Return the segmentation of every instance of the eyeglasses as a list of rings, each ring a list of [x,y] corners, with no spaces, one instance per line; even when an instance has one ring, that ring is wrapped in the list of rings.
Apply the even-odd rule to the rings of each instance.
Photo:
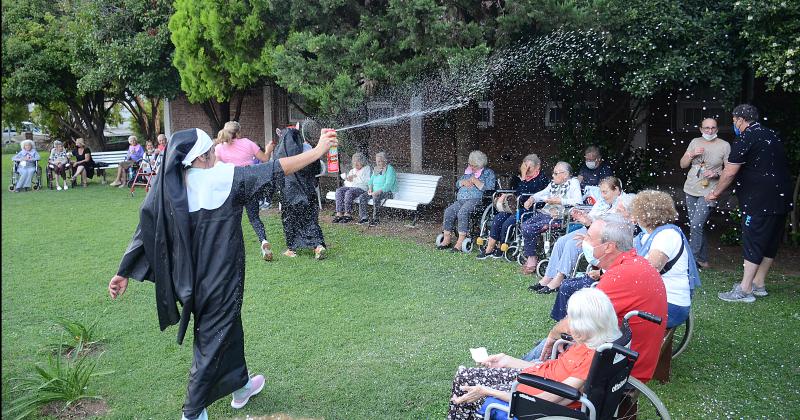
[[[566,172],[567,171],[554,171],[552,174],[555,176],[559,175]]]

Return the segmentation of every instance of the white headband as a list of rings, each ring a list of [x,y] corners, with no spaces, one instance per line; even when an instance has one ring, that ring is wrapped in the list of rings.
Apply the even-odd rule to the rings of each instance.
[[[205,153],[213,146],[213,142],[209,135],[200,129],[195,129],[196,131],[197,139],[190,151],[186,154],[185,158],[182,162],[184,166],[191,166],[192,162],[199,156]]]

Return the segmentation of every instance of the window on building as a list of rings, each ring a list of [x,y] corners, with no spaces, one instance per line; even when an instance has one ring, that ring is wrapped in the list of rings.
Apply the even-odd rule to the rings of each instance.
[[[288,117],[290,123],[294,123],[301,122],[308,117],[299,109],[294,105],[295,103],[301,107],[305,107],[305,100],[301,96],[292,94],[290,96],[291,100],[287,101],[288,103]]]
[[[554,101],[550,101],[547,105],[545,112],[545,127],[555,127],[563,123],[564,119],[563,111],[562,107],[560,103]]]
[[[697,101],[682,101],[677,103],[676,108],[676,116],[675,127],[676,131],[691,132],[697,131],[703,119],[708,118],[713,118],[717,120],[720,132],[730,131],[729,126],[722,121],[726,115],[723,107],[719,102]]]
[[[479,101],[478,104],[478,109],[479,113],[478,118],[478,127],[483,129],[491,127],[494,127],[494,106],[493,101]]]

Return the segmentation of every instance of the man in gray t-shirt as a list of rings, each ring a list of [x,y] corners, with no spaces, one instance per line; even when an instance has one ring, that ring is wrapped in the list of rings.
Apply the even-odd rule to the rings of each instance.
[[[716,187],[721,173],[730,153],[731,148],[729,143],[717,136],[718,127],[716,119],[708,118],[701,122],[701,137],[694,138],[690,143],[685,153],[680,160],[680,166],[684,169],[689,168],[684,186],[685,197],[690,226],[690,232],[689,241],[692,252],[699,266],[705,268],[709,267],[706,240],[704,233],[704,227],[712,208],[716,207],[716,202],[708,202],[703,198]]]

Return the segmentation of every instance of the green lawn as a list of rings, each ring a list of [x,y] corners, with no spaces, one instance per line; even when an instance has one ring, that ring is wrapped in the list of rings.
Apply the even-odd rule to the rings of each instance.
[[[470,257],[441,252],[398,237],[363,237],[354,227],[323,226],[330,249],[329,259],[318,263],[307,253],[294,260],[280,257],[272,264],[260,262],[255,237],[245,218],[244,228],[247,251],[247,285],[243,310],[249,370],[267,375],[267,388],[242,411],[234,411],[226,398],[209,407],[212,419],[279,413],[329,419],[442,418],[446,411],[452,376],[459,365],[470,365],[469,347],[486,346],[490,352],[525,353],[552,325],[548,317],[553,295],[535,295],[524,290],[529,280],[517,274],[517,266],[499,261],[480,262]],[[132,282],[125,296],[112,303],[105,290],[135,226],[143,191],[132,198],[125,192],[92,182],[87,189],[9,194],[10,156],[4,155],[2,165],[2,405],[19,396],[12,390],[17,378],[31,374],[33,365],[47,360],[41,349],[60,338],[54,319],[64,317],[87,323],[99,320],[98,328],[106,340],[99,370],[114,370],[113,375],[99,377],[89,387],[109,404],[108,419],[179,419],[191,357],[191,335],[182,347],[175,343],[176,328],[159,332],[152,284]],[[798,278],[772,276],[768,284],[770,296],[751,305],[722,303],[715,295],[735,280],[712,271],[707,274],[695,304],[697,331],[688,351],[675,362],[671,384],[652,386],[675,418],[800,418],[800,306]],[[282,252],[279,222],[273,217],[266,221],[271,238]]]

